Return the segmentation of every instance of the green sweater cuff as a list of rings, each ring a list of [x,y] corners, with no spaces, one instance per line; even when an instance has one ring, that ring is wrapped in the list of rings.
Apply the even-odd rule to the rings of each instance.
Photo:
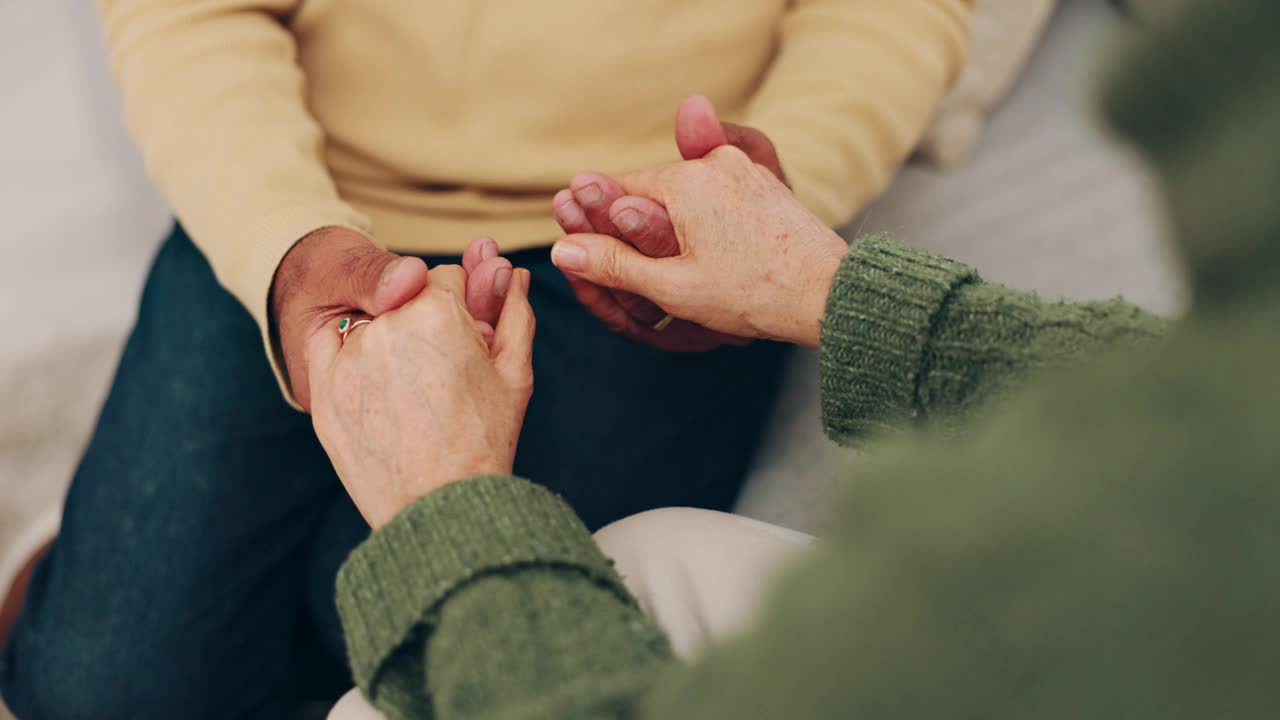
[[[373,697],[379,668],[399,648],[415,637],[422,626],[431,626],[434,613],[458,588],[483,575],[530,567],[571,567],[634,602],[576,514],[560,499],[540,486],[512,476],[485,476],[450,484],[420,499],[356,548],[340,569],[337,580],[337,601],[355,679],[368,696]]]
[[[979,281],[975,271],[962,264],[915,250],[885,236],[871,236],[853,245],[837,272],[827,303],[821,334],[819,366],[824,428],[832,438],[844,441],[858,440],[884,428],[892,427],[916,411],[918,389],[936,317],[960,286]]]

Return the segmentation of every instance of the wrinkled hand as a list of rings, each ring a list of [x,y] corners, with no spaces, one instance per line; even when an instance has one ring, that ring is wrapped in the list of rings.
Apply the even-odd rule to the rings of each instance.
[[[644,223],[632,224],[633,216],[622,216],[621,225],[609,216],[609,208],[625,194],[615,180],[598,173],[583,173],[574,178],[570,187],[558,193],[553,201],[555,217],[566,233],[595,233],[613,236],[628,242],[642,253],[651,257],[667,257],[679,253],[679,245],[669,219],[661,206],[651,205]],[[681,320],[674,321],[661,332],[651,330],[667,313],[649,300],[621,290],[604,288],[578,276],[567,274],[568,280],[580,302],[594,315],[614,331],[667,351],[690,352],[707,351],[726,344],[743,344],[749,340],[721,333]],[[693,96],[682,102],[677,112],[675,131],[677,145],[684,160],[697,159],[724,145],[734,145],[785,182],[785,176],[772,142],[760,131],[720,121],[710,101],[703,96]]]
[[[535,322],[528,300],[529,271],[515,270],[502,305],[491,345],[486,342],[466,305],[467,275],[459,265],[433,268],[427,287],[418,297],[352,331],[343,344],[332,323],[311,339],[307,351],[312,364],[310,393],[314,427],[348,493],[372,528],[379,528],[420,497],[451,482],[482,475],[510,473],[525,412],[533,387],[532,350]]]
[[[554,245],[551,259],[567,274],[607,288],[626,291],[647,298],[676,317],[721,333],[750,338],[763,338],[817,346],[826,300],[836,271],[848,248],[843,239],[800,205],[786,186],[771,172],[734,147],[724,145],[700,160],[683,162],[618,178],[619,185],[631,196],[615,200],[607,212],[615,225],[647,229],[671,223],[680,251],[675,257],[652,258],[617,238],[600,234],[576,234],[565,237]],[[658,332],[633,323],[626,333],[652,344]]]
[[[428,268],[419,258],[402,256],[380,249],[370,238],[354,230],[332,226],[314,231],[295,244],[281,263],[273,282],[270,306],[274,332],[279,341],[291,389],[304,410],[310,410],[310,363],[306,352],[310,339],[340,316],[377,316],[397,308],[420,293],[428,282]],[[490,332],[511,277],[511,263],[498,255],[497,244],[483,237],[473,242],[463,257],[475,289],[468,288],[468,301],[478,322],[488,323]]]

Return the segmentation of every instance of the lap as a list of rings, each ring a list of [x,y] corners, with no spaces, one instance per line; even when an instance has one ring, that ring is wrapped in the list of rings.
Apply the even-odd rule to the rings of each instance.
[[[767,586],[779,567],[811,544],[811,536],[737,515],[689,508],[669,508],[647,512],[615,522],[595,533],[595,538],[603,553],[614,560],[619,574],[644,611],[667,633],[677,654],[686,660],[694,657],[709,644],[746,626],[759,608]]]
[[[772,342],[725,348],[707,353],[667,353],[637,344],[610,332],[578,304],[562,275],[547,259],[541,259],[532,266],[535,287],[530,299],[539,320],[534,352],[535,386],[516,460],[516,473],[545,485],[563,495],[591,529],[645,510],[676,505],[727,510],[736,498],[771,411],[787,349]]]
[[[298,681],[294,667],[343,661],[341,631],[331,596],[336,568],[368,531],[344,493],[310,427],[309,419],[284,404],[263,354],[259,331],[245,310],[221,288],[199,252],[178,228],[158,254],[108,399],[69,492],[62,533],[36,575],[27,607],[6,657],[5,693],[29,691],[42,673],[80,673],[87,705],[99,697],[135,699],[148,706],[120,709],[127,717],[165,716],[173,702],[192,718],[191,697],[258,703]],[[735,497],[773,400],[784,350],[766,343],[700,355],[666,355],[612,335],[581,308],[544,253],[519,253],[513,260],[533,270],[532,302],[540,320],[534,360],[537,384],[521,439],[516,470],[562,494],[593,528],[644,509],[674,504],[726,508]],[[250,710],[221,707],[211,702],[208,716],[232,717]],[[316,656],[316,637],[330,651]]]

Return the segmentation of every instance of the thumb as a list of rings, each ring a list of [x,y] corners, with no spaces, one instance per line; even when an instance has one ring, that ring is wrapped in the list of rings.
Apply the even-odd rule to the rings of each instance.
[[[763,132],[755,128],[736,125],[732,123],[723,123],[723,128],[729,144],[739,149],[753,161],[771,171],[778,179],[787,185],[787,179],[775,146],[771,139]]]
[[[383,250],[371,249],[354,257],[344,266],[346,271],[343,302],[349,306],[377,316],[401,306],[421,293],[428,284],[428,267],[419,257],[401,256]]]
[[[700,159],[716,148],[729,143],[726,133],[710,100],[704,96],[696,95],[687,98],[681,103],[677,111],[675,131],[677,146],[684,160]]]
[[[730,144],[744,152],[752,161],[765,167],[781,180],[787,182],[775,145],[765,133],[755,128],[720,121],[712,102],[704,96],[690,96],[681,103],[677,112],[676,127],[676,142],[684,160],[700,159],[719,147]]]
[[[594,234],[577,234],[567,236],[553,246],[551,256],[553,263],[563,271],[607,288],[628,291],[661,303],[663,291],[670,278],[663,271],[663,260],[647,257],[625,242],[610,236]],[[665,262],[677,262],[669,258]]]

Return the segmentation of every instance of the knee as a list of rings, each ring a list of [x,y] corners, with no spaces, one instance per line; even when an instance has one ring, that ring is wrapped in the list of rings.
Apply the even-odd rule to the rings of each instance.
[[[644,602],[648,594],[647,590],[670,576],[684,573],[691,563],[696,564],[699,558],[714,551],[719,528],[737,521],[736,516],[714,511],[689,508],[663,508],[632,515],[609,525],[596,532],[594,537],[602,552],[614,561],[616,569],[630,589]]]
[[[734,517],[717,511],[680,507],[651,510],[626,517],[606,526],[595,533],[594,538],[603,552],[620,564],[627,560],[650,556],[677,553],[691,545],[697,545],[698,536],[706,533],[708,527],[723,523],[725,518]]]
[[[743,517],[711,511],[680,508],[651,511],[619,521],[597,532],[596,541],[604,553],[614,559],[619,574],[644,611],[666,631],[678,656],[691,658],[711,641],[745,625],[755,610],[769,579],[779,564],[808,544],[810,537]]]
[[[328,720],[384,720],[384,716],[367,701],[358,689],[353,689],[342,697],[329,713]]]
[[[602,552],[613,560],[617,571],[629,589],[648,611],[673,588],[683,588],[682,592],[696,592],[712,584],[728,588],[756,586],[781,563],[812,540],[810,536],[733,514],[690,508],[665,508],[646,512],[625,518],[601,529],[594,537]]]

